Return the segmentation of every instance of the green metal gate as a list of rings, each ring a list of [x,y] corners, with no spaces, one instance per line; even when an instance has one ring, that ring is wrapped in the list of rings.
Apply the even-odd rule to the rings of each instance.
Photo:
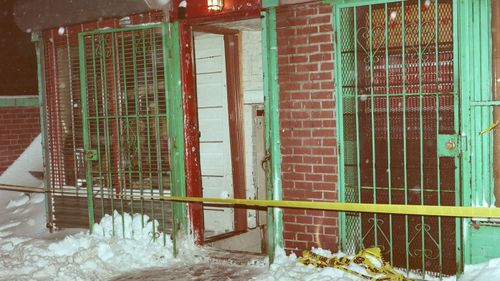
[[[337,117],[339,122],[340,186],[340,198],[346,202],[429,205],[460,205],[459,154],[459,103],[456,79],[455,49],[456,11],[454,0],[409,0],[405,1],[349,1],[335,5],[336,60]],[[381,248],[385,259],[397,267],[422,274],[439,276],[455,274],[460,263],[460,222],[453,218],[375,214],[344,213],[341,222],[341,241],[343,250],[352,254],[365,247],[376,246]]]
[[[103,29],[79,34],[80,77],[81,77],[84,142],[84,152],[86,167],[86,182],[89,210],[89,217],[91,229],[95,219],[114,212],[140,213],[144,225],[146,215],[159,221],[159,230],[168,233],[180,224],[172,222],[172,205],[162,200],[151,200],[155,196],[184,195],[179,193],[183,188],[183,154],[182,121],[180,97],[167,94],[181,91],[174,90],[178,83],[172,83],[174,75],[178,77],[178,61],[167,54],[174,53],[168,43],[168,37],[177,36],[177,30],[174,25],[160,24],[150,24],[116,29]],[[183,212],[182,207],[175,206],[174,212]],[[176,38],[169,40],[176,44]]]

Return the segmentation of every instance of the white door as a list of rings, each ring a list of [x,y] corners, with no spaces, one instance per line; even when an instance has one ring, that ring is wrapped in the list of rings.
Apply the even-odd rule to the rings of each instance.
[[[229,130],[227,93],[224,44],[223,35],[203,33],[195,33],[195,44],[196,72],[199,126],[201,134],[200,141],[200,154],[203,196],[211,198],[233,198],[233,192],[232,169]],[[206,206],[204,210],[205,231],[208,236],[219,234],[234,230],[234,220],[233,209],[212,207]]]

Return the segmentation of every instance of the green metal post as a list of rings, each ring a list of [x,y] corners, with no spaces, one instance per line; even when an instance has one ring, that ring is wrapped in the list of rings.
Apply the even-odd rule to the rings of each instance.
[[[438,10],[439,4],[438,0],[436,0],[434,4],[434,19],[435,23],[434,28],[436,30],[434,39],[435,55],[435,71],[436,75],[435,80],[435,84],[436,92],[438,91],[439,83],[439,37],[439,14]],[[440,156],[437,150],[436,152],[437,180],[437,204],[441,206],[441,178],[440,174],[441,166]],[[443,265],[442,248],[442,234],[441,230],[442,224],[442,218],[438,216],[438,238],[439,264],[441,270]],[[436,135],[440,135],[440,97],[436,94],[435,100],[436,106],[435,105],[436,121]],[[442,269],[439,273],[439,278],[442,279]],[[454,121],[455,127],[458,120],[456,118]],[[455,107],[457,109],[459,108]],[[458,177],[455,178],[458,179]]]
[[[468,50],[470,42],[470,33],[467,29],[469,19],[471,10],[467,6],[468,0],[453,1],[454,14],[453,15],[453,32],[455,40],[454,47],[454,55],[457,56],[457,61],[454,65],[454,78],[457,83],[455,83],[455,97],[460,96],[460,118],[462,152],[461,165],[463,173],[460,174],[461,182],[461,194],[457,191],[456,204],[460,204],[459,201],[464,206],[470,206],[471,200],[471,175],[470,148],[471,136],[467,135],[471,128],[470,111],[470,85],[467,78],[471,75],[469,68],[465,66],[471,64]],[[470,256],[470,249],[467,244],[469,234],[467,225],[470,219],[462,219],[456,218],[457,259],[457,272],[462,272],[463,270],[461,259],[465,264]],[[462,256],[458,255],[463,252]]]
[[[387,153],[387,166],[388,188],[388,203],[392,205],[392,187],[391,154],[391,148],[390,111],[390,101],[389,62],[389,32],[388,17],[386,16],[384,23],[385,31],[384,35],[385,39],[385,73],[386,79],[385,83],[386,89],[386,121]],[[392,216],[390,213],[389,218],[389,237],[390,257],[390,261],[392,265],[394,263],[393,250],[393,237]],[[385,15],[389,15],[388,10],[388,6],[385,2],[384,7]]]
[[[109,95],[110,97],[108,86],[108,71],[107,54],[106,50],[107,46],[106,41],[106,34],[98,34],[100,48],[99,61],[103,99],[101,100],[104,108],[103,116],[104,128],[104,144],[106,169],[105,173],[108,192],[108,198],[111,198],[111,212],[114,212],[113,197],[110,193],[113,189],[113,183],[112,168],[114,164],[112,160],[111,150],[112,146],[110,132],[110,126],[108,105]],[[104,204],[104,193],[101,191],[101,208],[104,216],[105,211]],[[114,224],[115,216],[111,214],[112,226],[112,233],[114,237],[115,231]],[[97,110],[94,117],[97,120],[101,119]],[[98,106],[98,100],[95,99],[96,109]],[[99,162],[101,162],[102,158],[99,158]],[[103,189],[104,185],[101,185],[101,189]],[[93,53],[97,50],[93,49]],[[98,126],[96,130],[100,130]],[[96,87],[95,83],[93,87]]]
[[[262,23],[262,53],[264,77],[265,124],[266,130],[266,152],[271,161],[267,166],[267,197],[271,200],[282,200],[281,169],[281,164],[279,126],[279,93],[277,77],[277,43],[276,20],[276,11],[274,7],[270,7],[267,11],[262,13],[263,18]],[[272,263],[274,258],[276,248],[283,248],[283,237],[282,208],[268,208],[268,252],[270,263]]]
[[[403,102],[402,106],[403,116],[403,129],[402,127],[403,135],[403,162],[404,168],[403,172],[404,182],[404,203],[408,205],[408,186],[407,155],[407,134],[406,130],[407,126],[406,121],[407,120],[406,113],[407,109],[406,86],[406,52],[405,48],[406,44],[405,21],[405,3],[403,0],[401,3],[401,9],[402,41],[402,48],[401,52],[402,60],[402,96]],[[408,274],[410,266],[409,257],[409,232],[408,217],[409,216],[405,215],[405,246],[406,270]]]
[[[419,0],[417,5],[418,17],[418,65],[419,97],[419,135],[420,175],[420,204],[424,205],[424,168],[423,161],[424,163],[423,138],[424,137],[423,130],[423,107],[422,76],[422,52],[423,54],[422,45],[422,14],[421,3]],[[421,234],[421,249],[422,253],[425,253],[425,233],[424,228],[425,224],[425,220],[424,216],[421,216],[421,223],[422,227]],[[421,259],[422,265],[421,269],[424,277],[426,273],[425,254],[422,254]]]
[[[359,102],[359,98],[358,65],[358,55],[357,40],[353,39],[354,59],[354,75],[353,79],[355,86],[355,111],[356,141],[356,153],[357,187],[357,202],[362,202],[361,194],[362,190],[361,183],[361,166],[360,143],[360,131],[359,108],[360,110]],[[358,217],[359,221],[357,223],[359,226],[360,233],[358,234],[359,238],[359,247],[356,249],[362,249],[364,244],[363,241],[363,227],[361,223],[362,219],[362,214],[359,212]],[[358,18],[357,17],[357,9],[353,7],[353,38],[356,38],[358,30],[357,25]]]
[[[99,192],[101,196],[100,200],[101,208],[101,215],[103,218],[105,214],[104,205],[104,198],[102,166],[102,161],[100,158],[101,152],[100,119],[96,117],[99,111],[98,102],[99,101],[98,94],[96,60],[97,59],[96,54],[95,35],[93,34],[91,35],[92,65],[92,77],[94,101],[94,108],[96,116],[95,120],[96,124],[95,124],[97,139],[96,144],[91,143],[90,130],[90,123],[87,123],[88,130],[86,134],[84,129],[84,150],[91,149],[93,145],[96,146],[97,155],[99,155],[99,159],[97,163],[99,176]],[[88,109],[85,112],[85,116],[82,112],[82,117],[83,123],[89,122],[90,116],[89,115],[90,113]],[[89,93],[85,93],[85,96],[83,96],[84,92],[82,87],[82,102],[88,103],[88,100],[90,96]],[[93,178],[92,169],[90,169],[90,184],[92,187],[92,193],[93,191]],[[85,137],[87,137],[88,143],[88,148],[85,148]],[[94,212],[93,205],[88,204],[89,211],[92,207],[92,212]],[[91,167],[93,166],[88,160],[85,165]],[[87,69],[80,68],[81,73]],[[99,63],[100,67],[102,68],[102,63]],[[87,192],[89,183],[87,182]],[[98,42],[98,43],[100,47],[100,42]],[[89,176],[87,172],[87,177]],[[82,46],[85,48],[85,45]]]
[[[88,113],[87,94],[86,64],[85,55],[85,40],[83,34],[78,34],[79,52],[80,76],[82,102],[83,137],[84,145],[84,150],[86,151],[90,150],[89,141],[89,122],[87,117]],[[91,164],[85,165],[86,173],[87,195],[88,205],[89,227],[90,234],[93,232],[94,218],[93,193],[92,168]]]
[[[186,193],[184,163],[184,132],[181,87],[180,64],[179,35],[178,22],[167,24],[162,24],[163,60],[164,58],[165,71],[164,75],[168,78],[166,82],[169,87],[165,87],[166,95],[167,116],[169,141],[169,148],[172,166],[171,191],[173,196],[185,197]],[[178,202],[173,202],[173,232],[172,236],[174,247],[174,256],[178,253],[177,245],[178,240],[182,233],[188,232],[186,203]]]
[[[338,5],[334,5],[334,10],[332,23],[334,31],[335,48],[335,63],[336,61],[334,72],[334,80],[336,92],[336,106],[338,109],[343,108],[342,78],[341,80],[342,74],[341,53],[339,46],[341,32],[340,25],[340,9]],[[338,166],[338,194],[340,202],[345,202],[345,191],[346,193],[344,174],[345,174],[344,161],[344,131],[342,125],[337,125],[337,140]],[[339,215],[340,224],[339,233],[342,252],[347,250],[346,216],[345,212],[340,212]],[[337,124],[343,124],[343,117],[342,110],[336,110],[336,116]]]

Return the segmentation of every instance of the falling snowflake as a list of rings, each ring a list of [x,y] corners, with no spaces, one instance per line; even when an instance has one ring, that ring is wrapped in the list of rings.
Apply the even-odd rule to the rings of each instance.
[[[394,21],[397,15],[397,12],[396,11],[392,11],[390,15],[390,20],[393,21]]]

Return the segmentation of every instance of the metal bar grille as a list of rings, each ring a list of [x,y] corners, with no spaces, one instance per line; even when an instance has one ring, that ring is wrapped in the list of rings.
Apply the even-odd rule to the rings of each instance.
[[[439,135],[457,135],[457,103],[454,77],[453,6],[451,0],[412,0],[352,6],[347,4],[336,8],[337,29],[337,87],[341,108],[340,120],[343,133],[340,142],[342,150],[344,197],[346,202],[399,204],[455,205],[458,181],[456,177],[456,157],[444,157],[438,144]],[[417,271],[424,275],[447,275],[456,273],[456,231],[454,219],[434,217],[347,213],[343,239],[345,250],[352,254],[365,247],[376,246],[381,248],[385,259],[395,265],[408,271]]]
[[[164,72],[164,49],[162,37],[162,29],[160,25],[134,27],[83,33],[80,37],[80,57],[83,87],[82,99],[84,114],[84,138],[87,169],[87,188],[92,197],[88,207],[102,216],[106,213],[112,213],[115,209],[121,212],[137,212],[141,214],[141,222],[144,226],[148,219],[147,215],[159,221],[159,227],[164,233],[170,230],[172,224],[167,224],[168,211],[163,201],[155,201],[143,199],[149,195],[159,195],[164,196],[170,194],[170,172],[167,121],[167,94]],[[152,219],[154,225],[158,222]]]
[[[46,94],[44,98],[47,131],[44,137],[48,154],[46,158],[48,189],[51,193],[49,204],[50,215],[48,225],[57,228],[76,227],[80,228],[88,226],[88,214],[86,194],[84,189],[86,185],[83,146],[83,135],[81,107],[82,106],[80,88],[80,69],[77,37],[78,33],[101,28],[117,28],[120,23],[118,19],[108,19],[89,23],[63,27],[45,31],[42,37],[44,61],[44,81],[43,86]],[[128,17],[128,24],[140,24],[162,20],[162,12],[149,12]],[[96,215],[95,220],[99,220],[100,216]]]

